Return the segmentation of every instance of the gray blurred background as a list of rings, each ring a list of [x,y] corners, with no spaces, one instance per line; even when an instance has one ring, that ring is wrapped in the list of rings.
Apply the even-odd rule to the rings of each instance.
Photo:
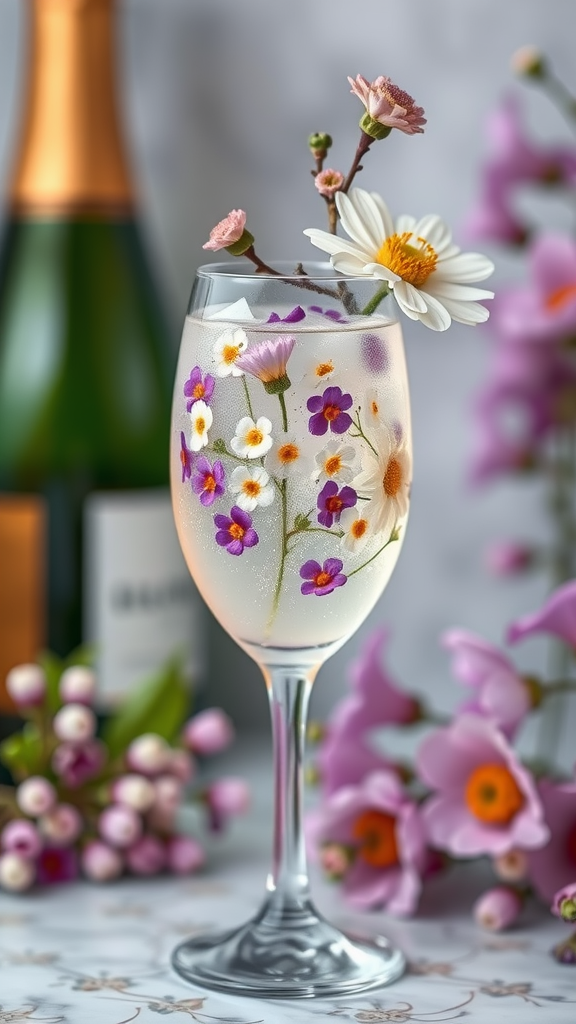
[[[438,213],[454,227],[455,238],[478,189],[480,161],[486,149],[483,127],[486,115],[508,89],[524,95],[530,128],[549,139],[569,138],[559,114],[533,89],[515,81],[509,67],[510,56],[521,44],[534,43],[548,53],[560,75],[574,87],[574,0],[355,0],[294,0],[284,4],[261,0],[120,0],[121,86],[125,124],[141,193],[144,228],[172,320],[176,348],[195,268],[207,258],[201,247],[211,227],[233,207],[246,208],[259,251],[267,259],[312,256],[303,228],[324,225],[324,206],[313,188],[306,140],[310,131],[328,130],[336,141],[327,164],[347,171],[357,142],[361,103],[350,94],[346,76],[387,74],[424,106],[429,123],[423,136],[409,138],[399,133],[375,145],[356,184],[382,193],[394,213]],[[314,695],[313,715],[326,716],[345,687],[347,666],[372,628],[385,622],[391,631],[388,664],[399,681],[449,709],[462,694],[450,678],[448,658],[437,643],[441,631],[461,625],[499,643],[511,618],[539,606],[546,592],[546,578],[537,575],[512,582],[491,578],[482,564],[485,545],[498,537],[536,537],[544,521],[540,493],[533,484],[502,483],[474,492],[466,481],[473,440],[471,401],[487,367],[486,338],[480,330],[455,326],[440,336],[403,319],[414,406],[415,471],[411,517],[402,554],[389,587],[361,631],[321,670]],[[243,730],[268,728],[265,689],[255,667],[213,621],[209,627],[211,701],[223,703]],[[23,0],[0,0],[0,182],[4,184],[14,146],[23,69]],[[487,250],[498,262],[493,288],[522,267],[496,249]],[[518,663],[534,669],[538,648],[525,644],[513,654]]]

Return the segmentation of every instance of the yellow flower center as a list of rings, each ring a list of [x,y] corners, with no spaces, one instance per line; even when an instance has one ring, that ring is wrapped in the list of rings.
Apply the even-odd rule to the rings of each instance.
[[[335,405],[330,404],[325,406],[323,413],[324,416],[327,421],[330,422],[334,421],[340,415],[341,411],[339,407]]]
[[[195,429],[198,434],[203,434],[206,429],[206,423],[204,417],[198,417],[195,422]]]
[[[242,485],[242,489],[245,494],[250,497],[257,497],[261,491],[261,485],[257,480],[249,479],[244,481]]]
[[[245,530],[237,523],[233,523],[229,526],[228,531],[231,537],[235,540],[241,540],[245,534]]]
[[[299,449],[294,443],[287,443],[279,447],[278,452],[278,458],[281,463],[288,464],[296,461],[299,456]]]
[[[203,490],[211,493],[215,491],[216,487],[216,482],[215,478],[211,474],[207,474],[204,478],[203,485]]]
[[[315,375],[320,378],[324,377],[330,373],[334,370],[334,364],[330,361],[329,361],[318,364],[315,369]]]
[[[386,813],[374,810],[367,810],[358,817],[354,823],[352,830],[353,838],[360,841],[359,856],[370,865],[377,868],[388,868],[397,864],[399,859],[396,835],[396,821],[394,817]]]
[[[193,390],[192,397],[197,400],[199,400],[203,398],[205,394],[205,387],[203,383],[199,382],[200,383],[196,384]]]
[[[324,470],[327,476],[332,476],[338,473],[342,467],[342,459],[340,455],[336,454],[327,458],[324,465]]]
[[[389,459],[383,479],[383,488],[387,497],[395,497],[400,489],[402,484],[402,469],[398,460],[393,456]]]
[[[363,519],[356,519],[353,523],[350,531],[353,537],[357,540],[361,538],[365,533],[367,529],[367,521]]]
[[[240,350],[238,346],[225,345],[222,351],[222,356],[223,360],[226,365],[230,365],[234,363],[238,355]]]
[[[423,286],[436,267],[438,256],[433,247],[423,238],[418,238],[418,246],[411,244],[412,232],[405,232],[400,235],[395,234],[387,238],[376,254],[375,261],[390,269],[402,279],[418,288]]]
[[[557,312],[570,301],[576,299],[576,283],[563,286],[553,291],[546,297],[545,304],[546,308],[553,312]]]
[[[254,427],[247,432],[245,440],[247,445],[255,447],[261,444],[264,439],[264,435],[262,431],[258,428]]]
[[[478,766],[469,776],[465,790],[465,801],[472,814],[481,821],[493,825],[506,825],[524,805],[524,798],[513,775],[504,765],[489,763]]]

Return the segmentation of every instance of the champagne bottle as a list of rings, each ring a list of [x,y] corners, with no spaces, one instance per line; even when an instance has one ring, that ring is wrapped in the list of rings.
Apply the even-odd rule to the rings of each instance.
[[[139,233],[132,182],[119,121],[115,84],[115,0],[28,0],[30,46],[23,130],[10,188],[0,260],[0,682],[13,665],[34,659],[44,646],[64,657],[83,641],[95,645],[102,708],[118,702],[124,693],[175,653],[183,656],[189,676],[201,671],[201,604],[180,554],[167,489],[170,403],[174,351]],[[11,706],[4,691],[0,708]]]

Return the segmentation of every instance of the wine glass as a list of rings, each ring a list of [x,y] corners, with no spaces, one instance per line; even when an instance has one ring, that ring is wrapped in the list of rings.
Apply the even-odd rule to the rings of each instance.
[[[190,572],[217,620],[262,669],[270,699],[273,741],[275,811],[272,865],[263,906],[252,921],[229,932],[186,940],[175,949],[172,963],[180,976],[208,988],[269,998],[341,995],[384,985],[402,974],[405,958],[383,937],[358,941],[337,930],[317,912],[310,897],[302,822],[303,753],[308,699],[317,670],[359,627],[380,597],[398,558],[407,519],[411,473],[411,435],[408,386],[402,336],[392,299],[383,283],[340,275],[328,264],[278,265],[274,273],[257,273],[247,260],[210,265],[198,269],[183,330],[174,391],[171,436],[171,472],[173,507],[179,538]]]

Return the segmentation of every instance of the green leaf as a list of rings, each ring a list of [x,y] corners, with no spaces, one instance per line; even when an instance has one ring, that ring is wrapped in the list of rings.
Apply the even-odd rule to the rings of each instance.
[[[306,530],[311,526],[310,521],[308,515],[300,513],[295,517],[294,524],[294,530],[298,532]]]
[[[185,719],[190,714],[190,693],[183,674],[181,661],[172,659],[159,673],[135,688],[117,712],[109,718],[103,730],[102,738],[107,746],[112,759],[119,756],[136,737],[149,732],[158,734],[170,742],[176,738]]]
[[[42,742],[37,727],[28,722],[21,732],[10,736],[0,744],[0,759],[16,778],[40,772],[42,765]]]

